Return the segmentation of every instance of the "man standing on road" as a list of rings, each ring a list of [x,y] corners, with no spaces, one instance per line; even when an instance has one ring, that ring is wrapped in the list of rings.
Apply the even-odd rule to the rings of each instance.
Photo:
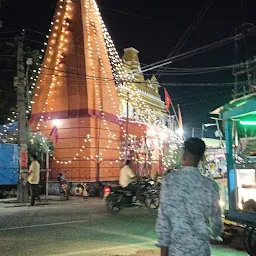
[[[35,198],[38,198],[36,199],[40,200],[39,191],[40,172],[40,165],[35,154],[30,156],[31,163],[29,169],[29,175],[27,180],[29,184],[30,190],[31,201],[30,202],[31,206],[33,206],[35,202]]]
[[[161,249],[161,256],[211,256],[210,242],[211,237],[218,237],[222,230],[222,226],[221,213],[219,203],[219,189],[217,183],[201,174],[198,168],[198,164],[204,155],[205,149],[205,143],[201,140],[197,138],[191,138],[185,141],[182,163],[183,168],[178,172],[169,173],[166,177],[162,184],[160,199],[160,206],[157,220],[156,229],[158,240],[158,245]]]

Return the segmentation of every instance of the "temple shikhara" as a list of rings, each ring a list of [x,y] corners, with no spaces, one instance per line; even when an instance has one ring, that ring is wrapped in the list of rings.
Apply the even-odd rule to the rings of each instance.
[[[32,104],[32,113],[30,121],[30,127],[33,131],[42,133],[46,136],[53,139],[55,150],[50,162],[51,178],[56,179],[58,173],[64,170],[70,170],[67,174],[69,180],[76,182],[91,181],[117,180],[119,176],[119,171],[126,158],[133,159],[133,167],[140,175],[153,175],[157,172],[162,172],[175,163],[174,153],[182,141],[182,137],[175,132],[177,124],[173,116],[167,114],[164,103],[159,94],[160,86],[155,76],[145,78],[141,70],[139,58],[139,51],[131,47],[124,49],[123,56],[119,57],[117,52],[101,16],[95,0],[60,0],[57,5],[42,63],[36,84]]]

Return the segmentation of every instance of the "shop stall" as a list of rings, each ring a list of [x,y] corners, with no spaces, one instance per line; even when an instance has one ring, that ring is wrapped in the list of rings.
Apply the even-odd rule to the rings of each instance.
[[[228,189],[228,209],[225,214],[226,220],[234,221],[244,225],[244,243],[249,254],[255,256],[256,254],[256,164],[253,160],[256,150],[251,143],[251,149],[243,152],[242,147],[243,138],[250,137],[255,139],[256,119],[256,94],[251,94],[234,100],[212,112],[212,114],[218,114],[223,121],[225,133],[227,167]]]

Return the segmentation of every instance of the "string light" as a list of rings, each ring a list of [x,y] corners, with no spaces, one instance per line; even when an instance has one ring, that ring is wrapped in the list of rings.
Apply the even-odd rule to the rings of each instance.
[[[93,149],[94,155],[89,157],[84,155],[84,150],[89,147],[93,148],[96,138],[88,134],[79,147],[78,152],[70,159],[66,161],[54,158],[57,163],[66,165],[79,158],[89,161],[104,161],[105,153],[110,148],[119,151],[119,158],[110,162],[112,163],[121,161],[124,157],[125,148],[120,145],[121,141],[116,132],[112,131],[109,126],[109,121],[105,118],[104,111],[104,97],[102,97],[102,84],[97,78],[94,64],[96,55],[100,66],[100,70],[104,84],[104,93],[108,93],[108,98],[112,100],[113,104],[112,106],[115,112],[121,128],[121,132],[124,133],[123,125],[126,121],[121,116],[118,99],[115,95],[117,94],[119,98],[125,98],[129,91],[129,100],[135,113],[131,119],[140,127],[144,127],[152,125],[163,129],[163,125],[158,122],[158,117],[154,110],[143,97],[137,82],[139,81],[136,74],[120,59],[113,42],[108,32],[101,16],[95,0],[83,0],[86,9],[85,18],[87,33],[88,56],[90,64],[96,96],[95,100],[101,113],[98,119],[102,124],[107,133],[106,148],[96,152],[96,148]],[[45,114],[54,110],[53,106],[55,103],[54,95],[61,89],[62,73],[58,71],[62,68],[65,69],[65,55],[69,48],[69,28],[72,21],[72,1],[68,0],[64,1],[60,1],[50,30],[51,34],[48,41],[45,60],[43,64],[43,68],[49,66],[53,57],[55,61],[54,65],[55,67],[52,76],[52,82],[44,90],[48,91],[44,100],[43,115],[39,117],[36,130],[44,130],[48,125],[52,125],[51,115],[46,122],[45,118]],[[117,85],[113,87],[109,78],[110,72],[105,69],[105,65],[101,56],[102,51],[108,52],[112,73]],[[162,149],[163,143],[159,137],[160,142],[157,148],[164,161],[164,166],[171,162],[167,159]],[[38,97],[42,91],[41,82],[35,79],[33,86],[36,86],[36,92],[34,96]],[[180,143],[182,140],[172,133],[174,143]],[[140,142],[140,147],[144,137],[135,139]],[[150,139],[144,130],[146,140]],[[133,139],[129,138],[130,143],[134,143]],[[37,74],[37,79],[40,74],[40,68]],[[96,47],[96,51],[92,48],[92,44]],[[145,81],[145,84],[151,82]],[[152,164],[151,160],[148,164]]]

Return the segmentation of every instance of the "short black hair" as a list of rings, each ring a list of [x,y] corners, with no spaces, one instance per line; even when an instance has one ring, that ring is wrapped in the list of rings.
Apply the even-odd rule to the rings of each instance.
[[[204,154],[206,146],[203,140],[202,140],[198,138],[189,138],[189,139],[185,141],[184,146],[184,152],[187,152],[191,154],[194,158],[197,163],[200,161]]]
[[[132,160],[128,159],[125,161],[125,165],[130,165],[131,161]]]
[[[35,160],[37,160],[37,155],[35,154],[30,154],[31,157]]]

